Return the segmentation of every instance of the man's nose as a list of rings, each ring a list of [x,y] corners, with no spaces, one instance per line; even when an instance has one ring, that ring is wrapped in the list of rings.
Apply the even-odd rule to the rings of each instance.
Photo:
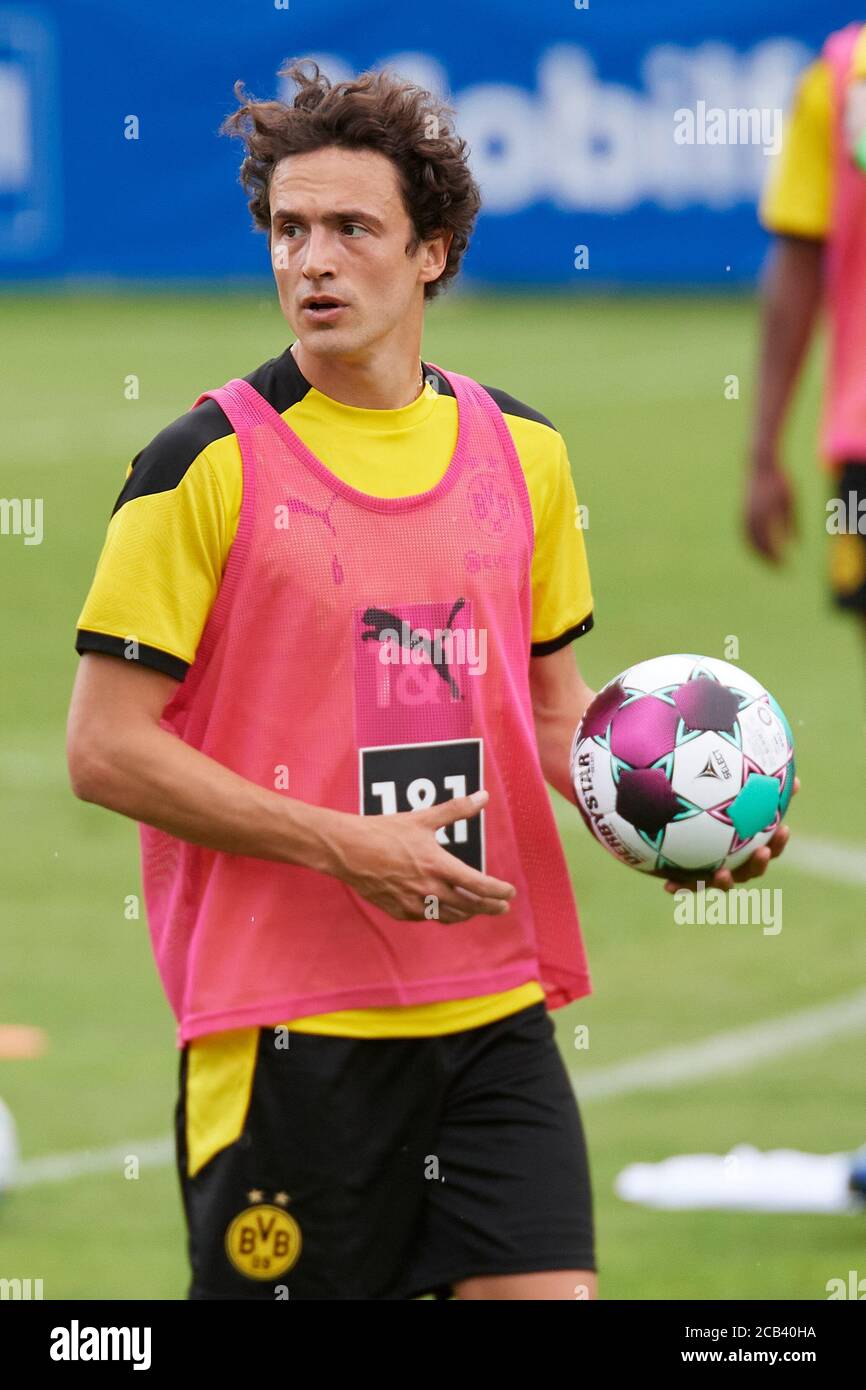
[[[327,228],[313,226],[309,233],[302,268],[304,275],[311,279],[318,279],[334,273],[333,256],[333,235]]]

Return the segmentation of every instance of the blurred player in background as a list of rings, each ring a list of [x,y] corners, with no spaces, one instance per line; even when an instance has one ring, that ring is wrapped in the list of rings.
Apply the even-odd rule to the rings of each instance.
[[[764,286],[759,380],[746,505],[746,529],[756,551],[777,563],[796,528],[794,493],[781,459],[781,436],[796,381],[824,299],[829,333],[829,355],[825,379],[821,447],[825,467],[832,475],[832,495],[843,504],[834,514],[830,555],[835,602],[860,616],[866,636],[866,171],[866,25],[854,23],[832,35],[800,81],[779,161],[764,193],[761,221],[775,237]],[[844,529],[835,525],[836,515],[845,517]]]

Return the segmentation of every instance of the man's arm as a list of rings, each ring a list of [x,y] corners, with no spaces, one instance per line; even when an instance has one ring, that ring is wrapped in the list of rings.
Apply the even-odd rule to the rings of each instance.
[[[259,858],[298,863],[326,872],[331,862],[328,847],[337,813],[298,802],[248,781],[161,728],[158,720],[179,685],[173,677],[113,655],[86,653],[81,658],[69,713],[67,749],[71,785],[77,796],[206,847]]]
[[[749,540],[757,551],[773,561],[779,561],[782,544],[795,530],[793,491],[780,459],[780,437],[798,375],[812,334],[822,293],[823,241],[781,235],[774,244],[764,284],[762,302],[757,401],[750,452],[750,466],[744,519]]]
[[[584,681],[576,663],[572,645],[568,644],[551,654],[530,659],[530,687],[536,735],[541,765],[546,781],[575,805],[576,799],[570,774],[570,750],[575,730],[596,693]]]
[[[161,713],[178,686],[175,678],[111,654],[85,653],[81,658],[70,709],[67,746],[71,784],[77,796],[163,830],[176,837],[218,851],[301,865],[337,877],[397,919],[424,920],[424,900],[431,892],[440,899],[440,921],[457,921],[481,911],[496,916],[514,895],[514,886],[468,867],[436,842],[436,828],[479,813],[481,805],[464,796],[427,810],[376,817],[354,815],[300,801],[259,786],[212,759],[160,726]],[[467,911],[467,893],[472,894],[472,911]]]
[[[787,121],[780,155],[772,163],[759,208],[760,223],[775,237],[763,286],[759,377],[743,520],[750,543],[767,558],[778,561],[783,543],[795,530],[793,493],[780,461],[780,441],[786,415],[814,325],[821,292],[824,243],[831,232],[833,167],[833,75],[823,56],[809,65],[801,76]]]

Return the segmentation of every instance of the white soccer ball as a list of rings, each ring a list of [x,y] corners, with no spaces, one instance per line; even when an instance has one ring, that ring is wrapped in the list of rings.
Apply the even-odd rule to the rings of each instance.
[[[771,838],[788,808],[795,772],[792,729],[777,702],[758,681],[729,662],[690,654],[674,654],[637,663],[608,683],[589,706],[575,734],[571,751],[571,772],[579,810],[592,835],[622,862],[641,871],[672,879],[709,878],[719,868],[736,868]]]

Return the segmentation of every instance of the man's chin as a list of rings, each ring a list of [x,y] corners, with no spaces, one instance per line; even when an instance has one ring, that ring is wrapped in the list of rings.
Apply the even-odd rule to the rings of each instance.
[[[325,358],[346,356],[356,352],[361,344],[357,341],[358,335],[341,329],[336,325],[325,325],[313,326],[301,325],[299,329],[295,329],[297,341],[304,352]]]

